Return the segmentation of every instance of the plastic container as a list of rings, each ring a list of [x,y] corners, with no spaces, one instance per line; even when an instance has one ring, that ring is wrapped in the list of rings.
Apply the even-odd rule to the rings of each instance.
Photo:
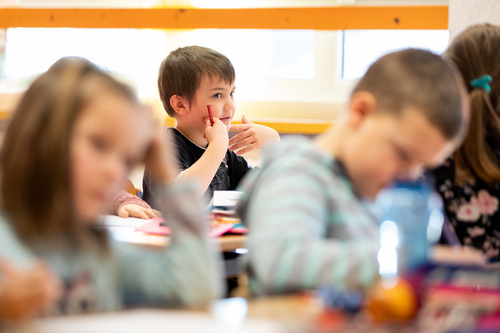
[[[428,255],[431,244],[439,240],[444,220],[441,197],[433,189],[430,182],[421,182],[400,182],[389,188],[382,190],[377,197],[376,202],[380,211],[380,249],[378,254],[379,270],[382,277],[395,277],[401,273],[405,273],[428,263]]]

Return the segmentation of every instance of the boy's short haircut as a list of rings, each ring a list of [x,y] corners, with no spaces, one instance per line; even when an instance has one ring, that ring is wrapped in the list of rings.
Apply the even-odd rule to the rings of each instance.
[[[162,62],[159,69],[158,82],[159,95],[165,109],[169,116],[175,117],[176,113],[170,104],[170,98],[174,95],[182,96],[191,102],[200,84],[203,75],[208,75],[211,77],[217,77],[230,84],[235,81],[235,71],[229,59],[222,54],[214,50],[208,48],[197,46],[189,46],[176,49],[169,54]]]
[[[429,122],[433,125],[448,139],[454,139],[464,134],[467,123],[466,116],[463,111],[463,102],[462,97],[463,89],[461,80],[455,67],[440,56],[428,51],[417,49],[407,49],[383,56],[370,66],[364,77],[360,80],[352,92],[366,91],[372,93],[376,98],[378,110],[399,114],[410,108],[424,113]]]

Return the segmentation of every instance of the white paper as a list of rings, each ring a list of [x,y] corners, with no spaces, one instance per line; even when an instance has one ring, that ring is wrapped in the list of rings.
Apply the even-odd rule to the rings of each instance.
[[[96,225],[106,227],[129,227],[134,229],[143,225],[151,221],[151,220],[142,219],[138,218],[123,218],[118,216],[112,215],[102,215],[96,224]]]
[[[235,207],[242,193],[241,191],[214,191],[213,200],[213,206],[218,207]]]

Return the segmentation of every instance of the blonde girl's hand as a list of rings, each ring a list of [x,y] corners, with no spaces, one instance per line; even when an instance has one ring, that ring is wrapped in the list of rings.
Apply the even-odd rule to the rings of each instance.
[[[273,129],[262,125],[255,124],[248,120],[244,114],[243,116],[241,125],[231,125],[231,131],[240,132],[234,136],[229,140],[229,149],[236,152],[239,156],[256,149],[262,148],[266,144],[274,142],[279,142],[280,140],[279,134]]]
[[[55,277],[47,266],[41,263],[36,263],[27,270],[22,270],[15,267],[10,263],[4,259],[0,258],[0,274],[2,278],[0,281],[0,319],[15,320],[20,320],[29,318],[34,316],[38,313],[53,306],[60,296],[61,290],[59,280]]]
[[[120,207],[117,212],[118,216],[125,218],[130,217],[145,219],[151,219],[156,217],[160,217],[163,215],[158,210],[144,207],[140,205],[131,203],[132,204],[125,204]]]

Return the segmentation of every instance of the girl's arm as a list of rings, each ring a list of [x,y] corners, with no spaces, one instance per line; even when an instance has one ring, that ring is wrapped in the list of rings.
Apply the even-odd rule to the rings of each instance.
[[[195,184],[190,182],[176,182],[178,172],[176,158],[176,153],[173,147],[172,138],[168,140],[159,132],[154,138],[145,161],[150,168],[154,187],[156,205],[162,213],[166,224],[171,228],[171,237],[168,247],[156,250],[131,248],[124,245],[120,246],[118,250],[120,275],[125,305],[145,304],[162,305],[191,305],[205,303],[221,295],[222,287],[222,282],[216,250],[208,237],[207,224]]]
[[[208,237],[206,220],[202,214],[200,202],[192,183],[181,183],[173,185],[158,184],[156,188],[158,207],[161,207],[164,218],[171,231],[171,237],[168,247],[155,249],[138,248],[125,244],[118,244],[120,277],[122,281],[124,301],[126,306],[151,305],[187,306],[206,303],[222,295],[222,279],[214,245]]]

